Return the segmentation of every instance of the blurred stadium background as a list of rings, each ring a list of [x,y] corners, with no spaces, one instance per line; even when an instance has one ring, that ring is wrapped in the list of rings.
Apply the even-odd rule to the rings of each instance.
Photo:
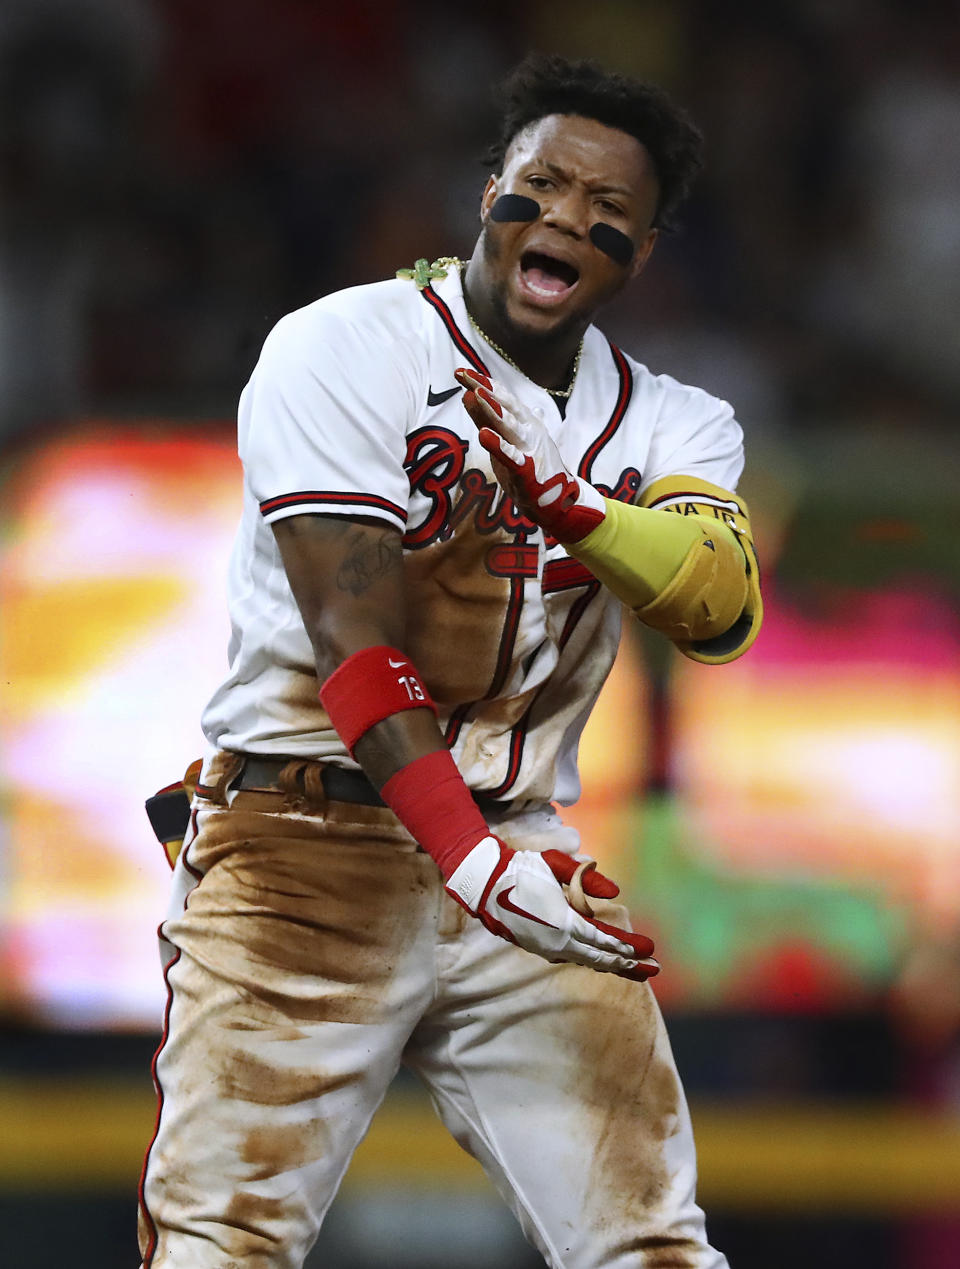
[[[491,83],[531,46],[591,57],[659,81],[687,104],[707,135],[708,165],[680,234],[662,241],[642,284],[605,325],[641,361],[731,399],[749,435],[747,494],[766,570],[767,628],[748,659],[719,671],[688,665],[631,631],[584,745],[585,796],[568,816],[629,890],[639,926],[657,935],[667,969],[657,983],[699,1129],[702,1199],[733,1269],[957,1269],[960,1250],[960,559],[956,531],[960,446],[960,9],[934,0],[526,0],[459,7],[412,0],[1,0],[0,38],[0,1257],[6,1266],[135,1266],[134,1193],[154,1110],[148,1069],[163,1003],[153,934],[165,906],[168,869],[143,817],[142,800],[199,754],[198,714],[224,663],[223,573],[239,502],[231,414],[264,335],[280,314],[336,287],[380,278],[420,256],[470,252],[492,118]],[[400,1080],[360,1151],[311,1263],[329,1269],[525,1269],[537,1265],[474,1164],[443,1136],[417,1087]]]

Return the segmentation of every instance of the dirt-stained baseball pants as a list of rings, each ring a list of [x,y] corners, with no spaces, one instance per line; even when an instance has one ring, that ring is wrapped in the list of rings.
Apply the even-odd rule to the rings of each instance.
[[[728,1261],[706,1243],[702,1212],[694,1201],[695,1155],[687,1109],[657,1005],[648,986],[571,965],[552,965],[493,936],[445,895],[437,867],[384,809],[337,803],[291,810],[282,793],[232,792],[229,808],[198,800],[195,833],[178,860],[170,914],[162,927],[169,1005],[155,1072],[160,1100],[158,1128],[145,1162],[140,1211],[141,1249],[146,1269],[299,1269],[352,1157],[401,1062],[423,1079],[440,1116],[457,1141],[479,1160],[533,1243],[556,1269],[724,1269]],[[549,835],[526,839],[506,822],[496,830],[515,846],[550,844]]]

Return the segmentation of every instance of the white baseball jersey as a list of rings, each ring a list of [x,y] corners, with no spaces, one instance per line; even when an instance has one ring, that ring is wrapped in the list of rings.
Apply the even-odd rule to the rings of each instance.
[[[460,365],[483,370],[544,417],[569,468],[610,496],[630,501],[663,477],[688,474],[733,491],[742,470],[742,434],[728,403],[634,362],[594,327],[588,328],[576,381],[562,418],[555,400],[498,355],[472,327],[465,308],[459,272],[452,266],[446,278],[419,291],[412,281],[392,280],[337,292],[283,318],[271,333],[239,404],[239,447],[244,469],[243,514],[229,570],[230,670],[202,716],[205,736],[218,749],[325,759],[354,766],[319,701],[313,653],[270,526],[281,517],[305,514],[375,517],[403,532],[410,617],[405,647],[438,705],[440,724],[467,785],[504,801],[572,803],[580,793],[576,757],[579,735],[614,660],[620,633],[621,605],[587,570],[527,520],[499,488],[453,375]]]

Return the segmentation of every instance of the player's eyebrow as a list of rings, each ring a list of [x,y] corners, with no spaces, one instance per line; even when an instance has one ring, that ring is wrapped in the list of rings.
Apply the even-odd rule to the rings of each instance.
[[[630,189],[619,185],[604,183],[602,181],[598,183],[585,181],[592,192],[602,194],[615,194],[625,198],[631,198],[635,192]],[[542,167],[555,176],[562,179],[570,179],[570,173],[558,164],[542,158],[535,156],[529,161],[534,165]]]
[[[603,184],[591,184],[590,187],[594,193],[605,194],[614,194],[626,198],[634,196],[635,192],[628,188],[617,185]]]

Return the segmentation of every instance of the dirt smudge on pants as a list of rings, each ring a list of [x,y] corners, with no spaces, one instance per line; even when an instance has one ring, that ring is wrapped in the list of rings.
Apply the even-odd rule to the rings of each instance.
[[[606,975],[595,975],[592,982],[579,975],[575,990],[579,1005],[572,1033],[567,1030],[566,1043],[573,1045],[578,1084],[570,1093],[584,1109],[587,1120],[584,1195],[599,1241],[610,1240],[606,1251],[612,1262],[618,1256],[647,1269],[695,1269],[702,1261],[705,1246],[691,1238],[689,1227],[675,1228],[676,1200],[670,1142],[686,1119],[683,1095],[654,997],[649,987]]]
[[[203,875],[182,917],[166,924],[167,937],[213,975],[233,985],[241,999],[231,1025],[261,1031],[267,1024],[297,1026],[324,1021],[365,1023],[381,1020],[388,1006],[385,988],[400,958],[408,953],[424,921],[423,905],[439,885],[439,874],[429,857],[410,849],[400,830],[365,825],[335,825],[233,808],[209,815],[190,851],[190,863]]]

